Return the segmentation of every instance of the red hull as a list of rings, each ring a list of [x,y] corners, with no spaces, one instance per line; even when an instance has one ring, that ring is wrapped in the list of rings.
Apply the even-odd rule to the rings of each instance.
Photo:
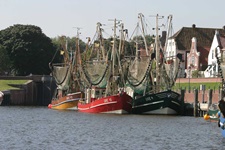
[[[122,93],[124,94],[121,94],[110,96],[105,97],[94,100],[93,101],[89,103],[85,103],[79,102],[78,105],[78,109],[80,112],[91,113],[114,113],[118,114],[129,113],[131,112],[132,106],[131,101],[132,103],[132,98],[128,95],[126,93]]]

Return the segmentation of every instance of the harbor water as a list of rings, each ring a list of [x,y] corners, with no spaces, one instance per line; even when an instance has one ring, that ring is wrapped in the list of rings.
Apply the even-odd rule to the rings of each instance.
[[[51,110],[46,107],[31,107],[5,106],[0,108],[0,149],[3,150],[46,150],[107,150],[155,150],[168,150],[172,149],[183,150],[194,150],[198,149],[203,150],[225,150],[225,139],[222,138],[221,134],[216,122],[212,122],[206,121],[202,118],[189,117],[185,116],[169,116],[147,115],[132,115],[92,114],[88,114],[80,113],[74,110],[66,111]]]

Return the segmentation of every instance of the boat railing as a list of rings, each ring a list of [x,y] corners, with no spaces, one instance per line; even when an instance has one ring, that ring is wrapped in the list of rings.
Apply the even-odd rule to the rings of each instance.
[[[54,63],[53,66],[65,66],[69,64],[63,63]]]

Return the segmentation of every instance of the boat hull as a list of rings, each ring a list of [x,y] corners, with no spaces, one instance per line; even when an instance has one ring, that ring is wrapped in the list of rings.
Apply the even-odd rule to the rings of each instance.
[[[133,100],[132,109],[132,113],[137,114],[154,114],[171,115],[180,114],[181,110],[181,98],[180,94],[177,93],[172,91],[164,91],[158,93],[150,94],[137,98]]]
[[[210,115],[210,120],[213,121],[218,121],[219,119],[217,116],[218,111],[220,110],[218,109],[209,109],[208,112],[209,117]]]
[[[78,105],[78,111],[88,113],[106,113],[121,114],[130,113],[132,108],[132,103],[131,105],[132,99],[129,95],[128,95],[125,93],[121,93],[121,94],[109,96],[97,99],[89,103],[85,103],[79,102]]]
[[[81,98],[82,100],[83,94],[84,93],[78,92],[74,93],[68,94],[66,96],[60,97],[62,98],[52,100],[51,105],[50,103],[48,107],[52,109],[63,110],[70,109],[76,107],[77,107],[78,102]]]
[[[4,96],[3,92],[0,91],[0,106],[3,100],[3,96]]]

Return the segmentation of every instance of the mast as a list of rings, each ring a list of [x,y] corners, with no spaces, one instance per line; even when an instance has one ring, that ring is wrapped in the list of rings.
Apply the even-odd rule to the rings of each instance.
[[[138,60],[138,36],[137,36],[136,36],[135,45],[136,43],[136,52],[135,59]],[[138,33],[139,23],[138,21],[137,25],[136,29],[137,27],[136,34],[137,35],[139,34]]]
[[[116,54],[115,50],[116,44],[116,18],[114,21],[114,29],[113,42],[113,47],[112,51],[113,55],[113,68],[112,66],[113,70],[113,76],[115,76],[115,62]]]
[[[113,42],[111,58],[111,75],[110,79],[107,84],[106,95],[109,94],[116,94],[118,91],[118,82],[117,84],[118,78],[117,78],[118,76],[118,68],[120,64],[117,61],[116,63],[116,58],[119,62],[119,55],[117,50],[116,49],[117,44],[116,43],[116,27],[118,23],[119,25],[120,21],[115,19],[113,20],[108,20],[110,21],[114,21],[114,25],[113,28],[114,32],[113,37]]]
[[[146,41],[145,34],[145,30],[143,22],[143,16],[145,16],[141,13],[139,13],[139,17],[138,17],[140,20],[142,28],[142,31],[141,29],[143,37],[146,51],[146,55],[149,56],[148,51],[147,42]]]
[[[60,41],[62,45],[63,50],[63,54],[62,52],[64,59],[64,63],[67,64],[69,63],[69,55],[67,47],[67,40],[66,35],[65,37],[64,35],[60,37]]]
[[[159,16],[157,13],[156,18],[156,36],[155,40],[156,54],[156,82],[155,80],[156,86],[156,92],[159,91],[160,88],[159,87],[161,83],[160,82],[160,75],[161,77],[160,70],[160,53],[159,38],[158,32],[159,28],[158,23],[158,19],[162,19],[163,17],[164,16]]]
[[[112,75],[115,76],[115,72],[116,58],[116,36],[117,38],[116,34],[116,30],[117,24],[119,24],[121,20],[113,19],[115,20],[108,20],[110,21],[114,21],[114,25],[113,28],[114,32],[113,37],[113,42],[112,53],[111,57],[112,55],[111,61],[112,59]]]
[[[104,30],[100,27],[103,25],[99,22],[97,24],[97,30],[99,42],[99,47],[100,47],[103,59],[104,61],[105,59],[105,52],[103,44],[103,38],[102,40],[103,35],[102,37],[102,30]],[[100,53],[99,55],[100,51],[99,49],[98,54],[98,58],[100,55]]]
[[[167,36],[166,34],[165,46],[164,50],[166,51],[167,50],[168,38],[171,36],[172,32],[172,15],[169,15],[168,17],[168,21],[167,28],[168,26],[167,30],[167,34],[166,32]]]
[[[81,64],[80,50],[79,40],[79,36],[80,32],[78,31],[82,28],[76,27],[77,29],[77,33],[76,38],[77,36],[76,41],[76,46],[75,55],[74,53],[75,58],[74,61],[79,62]],[[76,69],[77,66],[75,66],[75,70],[77,70],[77,67]]]
[[[122,78],[123,85],[125,85],[124,77],[123,70],[121,64],[121,55],[123,55],[124,49],[123,51],[124,47],[124,43],[125,41],[124,34],[124,25],[122,22],[120,26],[121,27],[120,30],[120,38],[119,49],[119,53],[117,50],[117,54],[116,52],[118,61],[119,72]]]
[[[123,48],[122,45],[122,40],[124,40],[124,34],[123,36],[124,29],[124,25],[122,22],[120,26],[121,27],[120,32],[120,36],[119,49],[119,54],[120,56]]]

